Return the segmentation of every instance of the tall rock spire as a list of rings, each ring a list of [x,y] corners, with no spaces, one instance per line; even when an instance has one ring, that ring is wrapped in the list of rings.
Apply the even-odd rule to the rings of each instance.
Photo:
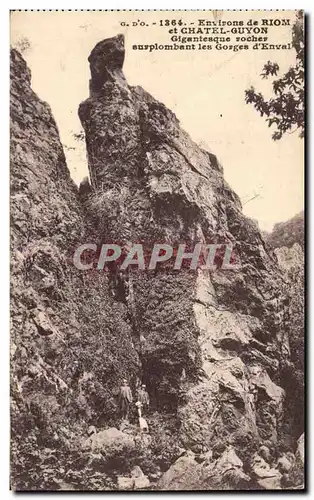
[[[233,243],[242,265],[237,272],[218,269],[212,272],[182,270],[165,272],[132,272],[132,303],[130,307],[135,337],[146,340],[141,345],[143,376],[159,405],[175,411],[180,423],[181,439],[187,447],[201,444],[208,447],[223,440],[241,450],[264,440],[276,442],[283,413],[284,390],[277,385],[280,378],[280,366],[286,355],[283,348],[287,340],[282,329],[283,308],[279,284],[280,277],[274,257],[267,253],[258,226],[242,214],[241,202],[223,178],[223,171],[215,156],[199,147],[181,127],[175,115],[140,87],[127,87],[122,71],[124,53],[123,40],[118,36],[99,43],[92,51],[90,61],[94,94],[80,105],[79,114],[85,130],[90,172],[94,191],[88,207],[97,219],[100,240],[138,243],[169,242]],[[183,369],[186,376],[182,384]]]

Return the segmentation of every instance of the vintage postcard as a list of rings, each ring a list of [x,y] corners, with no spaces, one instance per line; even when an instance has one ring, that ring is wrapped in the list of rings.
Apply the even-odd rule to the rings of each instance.
[[[16,491],[185,491],[304,490],[304,146],[304,12],[295,10],[31,11],[11,11],[11,155],[10,176],[11,258],[11,489]]]

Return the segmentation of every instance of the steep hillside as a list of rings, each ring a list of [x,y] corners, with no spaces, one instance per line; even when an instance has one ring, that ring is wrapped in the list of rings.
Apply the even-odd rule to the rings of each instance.
[[[267,243],[273,247],[278,261],[279,267],[283,273],[284,279],[282,291],[288,306],[286,314],[286,325],[289,337],[290,349],[291,353],[290,357],[290,361],[286,368],[287,370],[283,377],[283,383],[287,392],[287,396],[285,404],[289,422],[288,428],[291,435],[299,436],[304,430],[304,355],[305,351],[304,340],[304,296],[305,292],[304,271],[304,213],[302,212],[291,219],[285,222],[275,225],[273,232],[267,235],[266,239]]]
[[[287,221],[275,224],[272,233],[265,233],[265,239],[268,244],[273,248],[290,247],[297,243],[304,249],[304,212],[302,211]]]
[[[290,359],[282,373],[282,385],[286,391],[286,397],[284,406],[285,416],[285,424],[283,430],[287,440],[293,441],[304,432],[305,424],[304,406],[305,402],[305,382],[304,378],[305,364],[305,330],[304,317],[305,313],[304,304],[305,293],[304,258],[304,212],[285,222],[275,225],[273,232],[267,235],[265,239],[275,250],[278,263],[284,277],[282,292],[287,304],[286,318],[285,323],[289,338],[290,352]],[[292,485],[301,480],[304,472],[296,466],[286,481],[286,485]]]

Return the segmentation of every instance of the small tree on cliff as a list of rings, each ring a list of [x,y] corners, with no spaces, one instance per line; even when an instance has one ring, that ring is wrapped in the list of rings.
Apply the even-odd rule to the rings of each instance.
[[[282,138],[283,134],[295,127],[300,130],[300,137],[304,137],[304,32],[303,11],[299,11],[295,22],[292,29],[292,45],[296,52],[296,64],[287,71],[281,78],[274,80],[272,84],[274,95],[275,96],[266,101],[261,93],[257,93],[253,87],[245,91],[245,102],[252,104],[262,117],[265,115],[269,127],[275,125],[277,129],[272,136],[273,140],[278,140]],[[261,74],[262,78],[276,77],[279,71],[279,64],[268,61],[265,65]]]
[[[21,54],[25,54],[26,52],[30,51],[32,47],[31,44],[30,40],[26,37],[21,37],[16,43],[15,45],[17,49]]]

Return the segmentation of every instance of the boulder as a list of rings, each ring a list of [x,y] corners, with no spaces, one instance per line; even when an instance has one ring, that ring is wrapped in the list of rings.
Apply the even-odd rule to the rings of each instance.
[[[150,486],[150,482],[149,477],[145,476],[143,472],[139,466],[135,466],[131,472],[131,478],[129,477],[120,476],[117,478],[118,484],[118,490],[130,490],[137,489],[135,490],[148,489]]]
[[[85,449],[89,449],[94,452],[100,452],[108,458],[116,456],[125,455],[129,455],[135,446],[134,439],[129,435],[122,432],[115,428],[110,428],[103,431],[96,433],[92,435],[85,441],[84,446]]]
[[[255,453],[253,457],[252,466],[252,470],[256,480],[259,486],[264,489],[281,489],[281,481],[282,475],[279,469],[271,467],[269,463],[266,462],[262,456],[257,453]]]
[[[141,478],[145,477],[145,476],[143,472],[139,466],[135,466],[131,471],[131,476],[135,478]]]
[[[289,472],[293,465],[293,461],[289,460],[289,459],[286,454],[285,454],[278,459],[277,463],[277,467],[278,469],[282,474],[285,473]]]
[[[217,461],[216,467],[218,467],[223,471],[230,468],[231,467],[240,469],[243,467],[243,463],[236,453],[233,447],[229,446],[223,453],[219,459]]]
[[[117,481],[118,490],[123,490],[121,491],[129,490],[133,490],[134,484],[134,479],[132,478],[120,476],[118,476]]]
[[[258,485],[263,489],[268,490],[278,490],[282,489],[281,484],[281,475],[277,475],[275,476],[269,477],[257,480]]]
[[[144,475],[143,477],[138,477],[134,478],[134,489],[148,489],[150,486],[150,482],[148,478]]]
[[[144,475],[140,467],[136,466],[131,471],[131,477],[118,476],[117,480],[118,490],[133,490],[133,489],[137,490],[150,489],[150,481],[148,477]]]
[[[257,388],[264,390],[268,398],[278,405],[278,409],[281,409],[281,407],[285,394],[284,390],[273,382],[265,369],[258,365],[256,365],[250,368],[251,376],[251,380]]]

